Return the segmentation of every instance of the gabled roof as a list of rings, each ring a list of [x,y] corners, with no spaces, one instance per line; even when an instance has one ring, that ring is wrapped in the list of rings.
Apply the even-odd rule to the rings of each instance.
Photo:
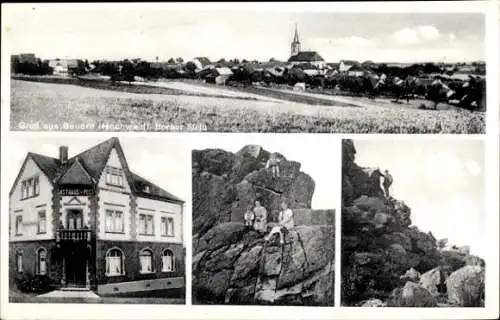
[[[176,202],[183,202],[183,201],[159,187],[139,176],[130,172],[123,151],[117,137],[113,137],[69,159],[66,163],[62,164],[59,159],[54,158],[34,153],[28,153],[16,180],[12,186],[11,193],[16,185],[28,159],[32,159],[48,177],[52,183],[61,184],[87,184],[91,181],[99,181],[101,175],[106,165],[112,150],[116,149],[128,181],[134,194],[143,196],[142,187],[137,190],[137,186],[146,183],[150,185],[150,192],[145,194],[156,199],[164,199]]]
[[[184,202],[184,201],[172,194],[152,183],[146,179],[141,177],[133,172],[130,172],[131,174],[134,186],[132,187],[136,190],[135,194],[142,197],[151,198],[155,199],[156,198],[164,198],[176,202]],[[145,192],[145,188],[147,185],[149,188],[149,192]]]
[[[295,55],[290,57],[288,61],[289,62],[298,62],[302,61],[307,62],[320,61],[324,61],[324,59],[315,51],[302,51]]]
[[[63,185],[86,185],[90,186],[94,184],[95,180],[94,181],[85,168],[83,167],[79,158],[76,158],[72,165],[66,171],[58,181],[58,184]]]
[[[206,57],[196,57],[192,60],[197,60],[201,63],[202,67],[204,67],[208,65],[211,65],[212,64],[210,60]]]
[[[224,67],[220,67],[222,68],[215,68],[215,69],[219,76],[220,75],[232,75],[233,73],[230,68]]]
[[[341,60],[340,63],[344,63],[346,65],[358,65],[361,64],[357,61],[353,60]]]

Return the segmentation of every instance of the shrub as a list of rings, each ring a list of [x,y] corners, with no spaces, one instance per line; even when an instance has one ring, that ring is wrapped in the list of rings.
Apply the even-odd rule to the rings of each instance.
[[[54,282],[48,276],[44,275],[38,275],[24,274],[16,279],[16,285],[18,289],[22,292],[27,293],[43,293],[54,290],[56,286]]]

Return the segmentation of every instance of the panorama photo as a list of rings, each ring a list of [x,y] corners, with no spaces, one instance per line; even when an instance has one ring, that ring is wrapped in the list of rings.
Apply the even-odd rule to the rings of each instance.
[[[284,11],[230,10],[184,10],[164,4],[149,6],[134,5],[132,10],[125,4],[119,8],[96,4],[90,5],[65,4],[61,5],[13,5],[5,16],[9,29],[4,40],[10,53],[11,71],[11,130],[92,131],[166,131],[380,133],[485,133],[486,110],[485,16],[481,13],[402,13],[290,12]]]

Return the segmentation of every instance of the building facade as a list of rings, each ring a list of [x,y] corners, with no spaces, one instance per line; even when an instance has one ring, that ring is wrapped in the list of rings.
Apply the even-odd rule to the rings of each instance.
[[[10,277],[12,281],[24,275],[38,275],[47,277],[62,288],[74,287],[85,288],[104,294],[117,294],[137,291],[160,290],[184,287],[185,255],[182,220],[184,202],[151,182],[130,171],[118,138],[112,138],[69,159],[68,148],[64,146],[60,147],[59,159],[33,153],[28,153],[10,193],[10,234],[9,243]]]

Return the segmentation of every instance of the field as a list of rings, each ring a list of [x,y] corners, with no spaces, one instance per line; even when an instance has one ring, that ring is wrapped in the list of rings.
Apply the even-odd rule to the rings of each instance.
[[[193,131],[238,132],[314,132],[337,133],[485,133],[485,113],[466,111],[447,106],[436,111],[419,109],[420,101],[407,104],[396,104],[380,99],[376,101],[360,98],[331,96],[252,87],[239,89],[184,83],[174,82],[161,88],[141,85],[115,84],[89,84],[83,85],[25,81],[12,79],[11,84],[11,117],[10,122],[12,130],[83,131]],[[228,91],[238,91],[242,94],[229,94]]]

